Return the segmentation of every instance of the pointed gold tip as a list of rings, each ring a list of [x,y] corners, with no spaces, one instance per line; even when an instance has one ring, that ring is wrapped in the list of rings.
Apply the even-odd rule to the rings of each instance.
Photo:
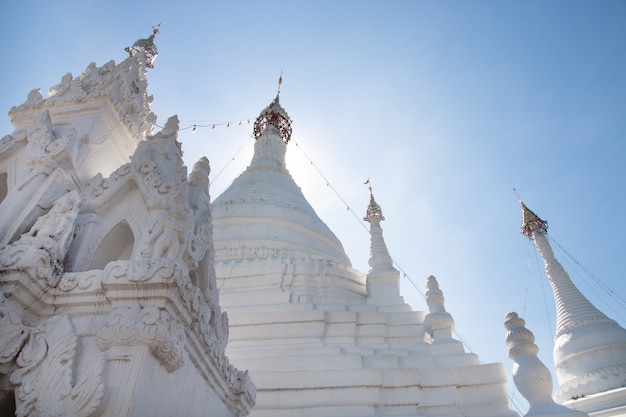
[[[522,209],[522,232],[526,237],[531,238],[534,231],[544,234],[547,232],[548,227],[548,223],[542,219],[538,216],[532,211],[520,200],[520,202]]]

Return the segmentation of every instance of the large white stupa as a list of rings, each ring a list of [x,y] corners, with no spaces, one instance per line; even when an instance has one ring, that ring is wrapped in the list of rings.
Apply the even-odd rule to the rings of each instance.
[[[227,354],[236,366],[247,369],[257,388],[257,402],[250,415],[258,417],[299,416],[456,416],[517,416],[508,407],[505,372],[502,364],[481,364],[475,354],[465,352],[462,343],[452,338],[454,319],[445,311],[442,293],[435,278],[429,278],[427,300],[431,312],[413,311],[399,294],[399,272],[394,268],[383,238],[380,223],[384,217],[372,194],[365,218],[371,225],[370,269],[367,275],[353,269],[338,239],[319,218],[291,177],[285,164],[285,155],[291,132],[291,121],[277,98],[257,118],[254,129],[255,149],[251,164],[213,203],[215,266],[221,302],[229,316],[230,336]]]

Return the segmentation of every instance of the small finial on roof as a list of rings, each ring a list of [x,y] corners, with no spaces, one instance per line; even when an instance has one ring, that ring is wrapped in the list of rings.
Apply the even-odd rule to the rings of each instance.
[[[370,222],[375,219],[379,221],[385,220],[384,216],[383,216],[381,208],[375,200],[373,194],[373,190],[370,179],[368,178],[364,185],[368,185],[368,188],[370,192],[370,202],[367,208],[365,217],[362,219],[365,221]]]
[[[282,82],[282,69],[278,80],[278,84],[277,97],[278,97],[280,93],[280,89]]]
[[[129,53],[129,56],[133,56],[139,52],[143,52],[146,56],[146,67],[153,68],[153,64],[158,54],[157,48],[154,42],[155,36],[159,33],[161,22],[157,25],[152,27],[153,33],[150,37],[142,39],[137,40],[131,47],[126,47],[125,51]]]

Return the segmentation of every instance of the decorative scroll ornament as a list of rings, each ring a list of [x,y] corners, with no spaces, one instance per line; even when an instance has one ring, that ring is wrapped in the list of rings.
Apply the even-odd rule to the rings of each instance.
[[[289,143],[292,133],[291,120],[284,109],[279,105],[279,95],[277,95],[273,102],[261,112],[255,122],[253,132],[256,140],[259,139],[269,125],[271,125],[278,129],[279,133],[285,144]]]
[[[128,52],[131,57],[140,52],[143,52],[146,56],[146,67],[153,68],[153,63],[156,58],[158,54],[157,46],[154,43],[155,36],[159,33],[160,22],[159,24],[153,27],[153,33],[150,37],[137,40],[131,47],[126,47],[124,51]]]
[[[185,335],[183,326],[169,313],[156,307],[149,307],[141,308],[138,304],[128,308],[120,307],[115,309],[107,316],[106,320],[96,334],[98,346],[101,350],[107,350],[111,347],[117,345],[121,346],[148,345],[153,356],[158,359],[168,372],[172,372],[180,368],[184,363],[184,349]]]
[[[529,209],[528,209],[524,203],[520,201],[522,208],[523,217],[522,224],[522,234],[531,239],[533,231],[538,231],[539,233],[546,234],[548,227],[548,223],[540,218],[534,213]]]
[[[15,385],[16,417],[34,416],[41,417],[66,416],[87,417],[99,415],[104,395],[103,375],[104,371],[104,356],[100,353],[94,357],[85,373],[78,380],[74,374],[74,363],[79,342],[69,317],[64,315],[59,315],[46,320],[30,333],[27,343],[21,350],[16,362],[18,367],[9,380]]]

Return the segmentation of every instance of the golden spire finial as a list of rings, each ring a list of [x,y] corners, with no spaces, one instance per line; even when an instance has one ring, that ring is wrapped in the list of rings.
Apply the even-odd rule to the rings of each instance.
[[[362,220],[370,222],[375,219],[379,221],[385,220],[384,216],[383,216],[381,208],[375,200],[373,194],[373,188],[370,179],[368,178],[364,185],[368,185],[368,188],[370,192],[370,202],[366,211],[366,215]]]
[[[527,207],[522,200],[516,189],[513,186],[513,190],[517,197],[522,209],[522,234],[529,238],[532,238],[532,233],[536,231],[539,233],[543,234],[547,233],[548,225],[547,221],[543,220]]]

